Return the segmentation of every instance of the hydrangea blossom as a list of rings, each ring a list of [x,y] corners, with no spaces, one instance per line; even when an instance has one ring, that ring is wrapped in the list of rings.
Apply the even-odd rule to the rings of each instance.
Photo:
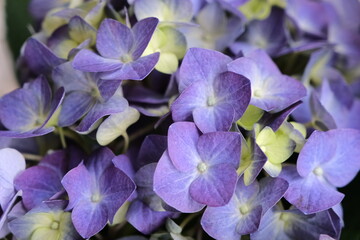
[[[113,165],[112,160],[115,156],[109,149],[104,148],[97,151],[84,163],[80,163],[78,166],[67,173],[62,180],[62,184],[69,195],[69,204],[66,209],[72,209],[72,220],[76,229],[82,237],[89,238],[101,230],[105,226],[108,221],[112,221],[116,212],[129,197],[135,189],[135,185],[131,179],[122,171],[117,168]],[[83,222],[86,215],[87,222]]]
[[[220,207],[207,207],[201,219],[201,223],[205,231],[213,237],[217,239],[239,239],[243,235],[249,234],[255,232],[259,226],[261,218],[268,210],[276,204],[285,193],[288,187],[288,183],[284,180],[280,178],[273,179],[269,178],[263,178],[258,184],[257,180],[248,186],[244,186],[243,178],[239,178],[237,184],[235,193],[230,201],[227,205]]]
[[[66,94],[59,117],[59,126],[70,126],[80,119],[82,119],[76,130],[80,132],[86,132],[90,131],[98,120],[104,116],[124,111],[127,107],[128,103],[125,98],[123,98],[120,87],[120,81],[107,81],[101,80],[97,74],[93,73],[85,73],[74,69],[71,65],[71,63],[65,63],[55,68],[53,72],[53,78],[56,84],[65,88]],[[75,104],[77,107],[73,108]]]
[[[319,132],[315,131],[308,140],[299,155],[297,166],[289,166],[282,172],[280,176],[288,181],[290,185],[288,191],[285,195],[286,199],[300,210],[307,214],[323,211],[332,207],[339,203],[343,199],[344,195],[336,191],[336,187],[342,187],[349,183],[356,175],[360,169],[360,160],[357,158],[359,149],[357,146],[360,140],[360,132],[352,129],[338,129],[325,132]]]
[[[193,119],[196,124],[202,132],[226,131],[230,129],[232,123],[240,118],[245,111],[250,99],[250,83],[248,79],[240,75],[226,71],[226,63],[232,61],[228,57],[218,52],[203,49],[193,48],[186,55],[180,70],[179,88],[181,95],[174,102],[171,106],[173,121],[183,121]],[[201,59],[207,59],[206,64],[200,63]]]
[[[71,213],[64,211],[66,205],[66,201],[56,200],[58,201],[52,201],[44,202],[37,207],[31,210],[24,215],[15,219],[9,223],[9,227],[11,231],[15,236],[18,240],[33,239],[42,239],[46,238],[57,239],[82,239],[76,231],[71,221]]]
[[[48,82],[43,76],[41,76],[33,81],[25,84],[22,89],[18,89],[4,96],[0,100],[0,119],[2,123],[9,131],[0,131],[0,136],[18,138],[25,138],[39,136],[47,134],[53,131],[57,121],[57,117],[55,113],[62,101],[64,96],[64,88],[59,88],[53,96]]]
[[[117,21],[110,19],[105,19],[100,26],[97,34],[96,47],[101,56],[87,49],[82,50],[76,55],[72,64],[75,69],[87,72],[97,72],[101,73],[100,78],[106,80],[124,80],[128,79],[137,80],[141,80],[149,74],[157,62],[159,57],[159,53],[155,53],[147,56],[141,57],[158,23],[157,18],[148,18],[138,22],[132,29]]]
[[[133,240],[146,239],[258,239],[329,239],[352,238],[350,211],[356,216],[357,205],[342,200],[349,189],[343,189],[360,171],[359,155],[360,67],[359,0],[348,0],[346,5],[337,0],[128,0],[31,0],[30,9],[35,18],[31,30],[32,35],[20,50],[20,58],[17,64],[20,88],[0,98],[0,238],[33,239],[87,239],[91,238]]]
[[[229,202],[234,192],[237,179],[236,170],[239,164],[241,144],[241,140],[238,133],[217,132],[208,133],[201,135],[195,125],[189,122],[179,122],[174,124],[169,128],[168,145],[168,149],[164,153],[158,163],[154,176],[154,191],[169,205],[183,212],[195,212],[201,210],[205,205],[212,206],[223,206]]]

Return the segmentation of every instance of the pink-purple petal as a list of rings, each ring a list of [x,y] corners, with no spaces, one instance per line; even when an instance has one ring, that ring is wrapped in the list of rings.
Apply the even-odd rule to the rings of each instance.
[[[227,71],[227,63],[231,62],[231,58],[221,53],[216,51],[198,48],[190,48],[187,52],[184,58],[179,71],[179,88],[180,92],[181,92],[192,83],[200,80],[203,81],[205,80],[212,84],[212,82],[218,74]]]
[[[76,131],[81,132],[85,132],[89,131],[96,122],[101,118],[108,115],[121,112],[127,108],[128,104],[128,103],[125,98],[124,98],[120,96],[115,96],[110,99],[104,103],[99,102],[95,104],[87,114],[82,120],[79,125],[76,129]]]
[[[158,164],[154,174],[154,191],[170,206],[182,212],[187,213],[197,212],[201,210],[205,205],[197,202],[191,196],[189,192],[189,187],[196,175],[189,173],[181,172],[175,168],[171,161],[167,151],[165,151]]]
[[[235,168],[237,168],[239,164],[241,148],[241,138],[239,133],[231,132],[212,132],[201,135],[198,141],[197,145],[197,149],[200,156],[203,161],[210,166],[215,165],[221,163],[226,163],[231,165]]]
[[[150,208],[142,202],[138,200],[135,200],[130,206],[126,215],[126,217],[127,221],[139,231],[144,234],[149,234],[158,228],[165,223],[166,219],[169,218],[174,215],[174,213],[165,211],[155,211]]]
[[[87,113],[91,108],[94,104],[94,100],[91,95],[90,96],[87,92],[79,91],[73,91],[65,97],[61,110],[59,117],[59,126],[63,127],[65,126],[69,126],[73,124]]]
[[[72,65],[75,69],[86,72],[100,72],[113,71],[122,67],[122,65],[123,65],[119,59],[111,59],[102,57],[91,51],[86,49],[83,49],[76,55],[72,63]]]
[[[190,196],[196,201],[203,204],[214,207],[226,205],[230,200],[234,193],[237,180],[237,176],[236,169],[230,164],[225,163],[221,163],[210,167],[201,174],[191,183],[189,191],[190,191]]]
[[[158,53],[154,53],[129,62],[123,63],[122,67],[118,69],[111,71],[112,70],[102,73],[100,76],[101,79],[108,80],[142,80],[153,70],[155,66],[158,61],[160,54]]]
[[[360,143],[360,131],[352,129],[335,129],[327,132],[321,132],[315,131],[310,137],[300,153],[297,165],[297,169],[300,175],[304,177],[308,175],[313,171],[317,171],[317,169],[321,169],[324,178],[334,186],[338,187],[342,187],[348,184],[357,174],[360,168],[360,161],[358,157],[360,154],[360,149],[357,147]]]
[[[211,236],[216,239],[223,240],[239,240],[241,236],[236,230],[237,225],[239,220],[239,215],[234,212],[234,210],[239,211],[238,207],[238,203],[235,198],[232,198],[227,205],[220,207],[207,207],[201,219],[201,224],[204,230]]]
[[[299,175],[296,170],[296,166],[287,166],[283,168],[280,177],[286,180],[289,184],[289,188],[284,196],[286,200],[295,206],[305,214],[309,214],[318,212],[326,210],[334,206],[342,201],[344,194],[337,191],[334,187],[329,185],[328,183],[321,180],[313,173],[310,174],[304,178]]]
[[[194,123],[188,122],[176,122],[169,127],[168,134],[168,153],[171,159],[172,164],[180,171],[190,171],[194,169],[201,160],[199,155],[197,149],[196,145],[199,139],[200,134]]]
[[[105,19],[101,24],[98,30],[97,37],[96,47],[100,54],[105,58],[114,59],[118,59],[125,54],[128,54],[130,49],[134,46],[134,37],[130,29],[125,25],[115,20],[111,19]]]
[[[197,126],[203,133],[219,131],[228,131],[230,128],[234,120],[235,120],[234,115],[235,114],[233,106],[229,103],[223,102],[224,103],[219,103],[213,106],[205,107],[200,107],[196,108],[193,112],[193,117],[194,121]]]
[[[195,108],[200,107],[206,107],[207,105],[208,91],[209,93],[208,87],[209,89],[208,82],[201,80],[190,84],[180,95],[172,104],[171,107],[172,117],[174,121],[181,121],[192,120],[192,114]]]
[[[132,55],[133,59],[137,59],[141,56],[148,44],[159,22],[159,20],[155,18],[151,17],[149,18],[143,19],[137,22],[132,29],[135,41],[132,51]]]

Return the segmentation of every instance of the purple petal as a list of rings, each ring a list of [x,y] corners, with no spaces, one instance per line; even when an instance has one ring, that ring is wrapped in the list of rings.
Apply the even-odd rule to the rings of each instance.
[[[260,186],[257,180],[248,185],[246,185],[245,186],[243,177],[239,177],[236,187],[235,191],[235,195],[238,201],[241,205],[245,204],[253,206],[260,205],[258,200],[257,199],[258,194],[259,196]]]
[[[52,73],[52,77],[54,81],[58,87],[64,87],[67,94],[68,93],[72,91],[79,91],[90,92],[91,90],[91,85],[92,79],[94,82],[94,76],[90,73],[85,73],[74,69],[70,62],[66,62],[66,63],[60,65],[55,68]]]
[[[55,66],[57,66],[65,62],[67,60],[59,58],[52,53],[50,49],[45,46],[44,44],[33,38],[30,38],[26,43],[24,53],[24,57],[26,62],[31,70],[35,72],[37,74],[49,74]]]
[[[296,80],[285,75],[282,75],[270,57],[263,51],[258,50],[251,53],[247,56],[236,60],[227,65],[229,70],[244,76],[251,81],[252,96],[251,103],[252,104],[266,111],[279,111],[302,99],[302,98],[306,96],[306,89],[301,83]]]
[[[299,155],[297,167],[300,176],[305,177],[314,172],[316,173],[321,171],[323,177],[334,186],[338,187],[342,187],[348,184],[357,174],[360,168],[360,160],[358,157],[360,154],[360,150],[358,147],[360,143],[360,131],[351,129],[337,129],[326,132],[320,132],[316,131],[310,136]]]
[[[223,240],[239,240],[241,236],[236,230],[236,227],[239,221],[239,214],[234,214],[234,210],[239,211],[238,207],[238,203],[235,198],[232,198],[227,205],[220,207],[207,207],[201,219],[201,224],[204,230],[211,236],[216,239]]]
[[[14,189],[13,182],[15,178],[19,173],[25,169],[25,159],[17,150],[9,148],[4,148],[0,150],[0,171],[1,175],[0,180],[0,205],[2,210],[5,210],[12,197],[16,194]]]
[[[40,129],[35,130],[34,133],[37,133],[41,128],[45,127],[45,126],[51,118],[56,111],[60,106],[64,98],[65,94],[64,88],[62,87],[56,91],[52,100],[48,114],[44,122],[43,123],[39,128]]]
[[[121,84],[121,81],[114,81],[98,80],[97,85],[101,96],[104,101],[108,101],[116,92]]]
[[[106,72],[101,74],[99,78],[106,80],[143,80],[154,68],[159,58],[159,53],[154,53],[140,58],[132,62],[123,63],[122,67],[113,71]]]
[[[72,125],[73,124],[82,117],[90,110],[93,105],[95,100],[93,98],[89,93],[80,91],[74,91],[70,93],[70,94],[66,96],[62,105],[61,111],[59,117],[59,126],[63,127]]]
[[[153,180],[154,174],[157,164],[158,163],[151,163],[149,164],[144,166],[137,171],[135,178],[135,182],[137,186],[138,199],[140,200],[153,210],[156,211],[162,211],[164,210],[161,198],[157,195],[155,193],[153,190]]]
[[[140,148],[136,163],[138,163],[138,167],[141,167],[150,163],[157,162],[161,157],[161,156],[166,149],[167,147],[167,138],[166,136],[154,135],[150,135],[146,136]]]
[[[94,175],[96,179],[99,179],[103,173],[109,166],[113,166],[113,161],[112,161],[115,157],[114,153],[108,148],[105,147],[97,149],[85,162],[86,167],[90,173]]]
[[[102,21],[102,22],[98,30],[96,46],[98,51],[105,58],[116,59],[120,59],[121,56],[128,54],[133,47],[134,43],[134,37],[130,29],[125,25],[115,20],[111,19],[106,19]]]
[[[105,116],[110,114],[122,112],[124,110],[125,110],[128,105],[128,103],[125,98],[124,98],[120,96],[114,96],[104,103],[99,102],[95,104],[83,119],[79,125],[76,129],[76,131],[81,132],[85,132],[89,131],[96,122],[97,121],[101,118]]]
[[[295,166],[287,166],[283,168],[280,177],[288,181],[289,185],[289,188],[284,197],[287,201],[291,203],[299,209],[306,214],[309,214],[322,211],[330,208],[341,202],[345,194],[340,193],[327,183],[320,180],[313,174],[309,174],[306,178],[302,178],[297,172]]]
[[[90,199],[92,194],[91,189],[92,191],[92,185],[94,184],[94,180],[82,162],[80,165],[74,168],[67,173],[63,178],[61,182],[63,186],[68,194],[69,198],[69,204],[67,209],[71,209],[78,205],[87,205],[91,206],[93,204],[89,204]],[[80,203],[84,202],[84,204]]]
[[[17,189],[23,191],[22,198],[23,203],[27,209],[31,209],[40,204],[43,200],[48,200],[57,193],[62,190],[61,180],[62,176],[52,169],[42,166],[34,166],[21,173],[16,179],[14,183]]]
[[[72,63],[72,65],[75,69],[86,72],[101,72],[112,71],[121,68],[123,65],[120,60],[116,59],[112,59],[104,58],[89,50],[85,49],[83,49],[76,55]]]
[[[196,175],[178,171],[172,163],[168,154],[166,150],[159,161],[159,162],[155,171],[154,178],[154,191],[169,205],[182,212],[186,213],[197,212],[201,210],[204,206],[204,204],[201,204],[192,199],[189,192],[189,188]]]
[[[133,49],[134,49],[132,55],[133,59],[137,59],[141,56],[148,44],[159,22],[159,20],[155,18],[151,17],[152,18],[147,18],[139,21],[135,24],[132,30],[134,36],[135,42]]]
[[[262,214],[262,207],[259,205],[252,209],[251,210],[250,212],[244,215],[240,218],[238,223],[236,227],[236,230],[239,234],[244,235],[249,234],[255,232],[258,228],[259,227]]]
[[[82,204],[80,203],[73,209],[71,217],[76,230],[82,237],[87,239],[94,235],[100,231],[106,226],[108,218],[107,217],[106,207],[102,204],[97,203],[93,204],[86,202]]]
[[[135,173],[134,169],[132,165],[132,163],[129,158],[125,155],[118,155],[120,156],[115,156],[112,160],[112,161],[116,168],[117,168],[124,172],[130,179],[134,179],[135,175]]]
[[[200,203],[215,207],[224,205],[228,203],[233,195],[235,190],[235,186],[237,181],[237,177],[236,168],[230,164],[225,163],[221,163],[210,167],[193,181],[190,186],[190,194],[193,199]]]
[[[169,100],[169,98],[162,95],[144,86],[140,85],[125,85],[123,86],[124,94],[125,98],[130,102],[142,103],[149,104],[168,104]]]
[[[264,126],[269,126],[274,132],[277,131],[282,124],[288,117],[301,103],[303,102],[299,101],[295,103],[281,111],[276,113],[271,113],[265,112],[261,119],[258,122]]]
[[[69,34],[70,38],[78,43],[82,43],[88,39],[90,39],[91,43],[91,45],[95,44],[96,36],[96,31],[94,27],[93,27],[82,18],[79,16],[75,16],[70,19],[68,26],[69,26]]]
[[[128,210],[126,217],[127,221],[139,231],[144,234],[149,234],[158,228],[165,223],[166,219],[171,217],[174,213],[163,211],[162,212],[154,211],[139,200],[135,200],[131,205]]]
[[[44,113],[47,113],[50,109],[51,98],[52,92],[49,84],[46,78],[42,75],[33,81],[26,83],[23,88],[31,90],[34,95],[38,98],[39,110],[41,109]]]
[[[171,105],[172,117],[174,121],[182,121],[191,120],[192,116],[193,110],[198,107],[207,107],[208,92],[209,92],[208,88],[208,83],[202,80],[201,81],[197,81],[189,85]]]
[[[111,223],[114,217],[114,216],[117,211],[130,196],[134,192],[135,188],[135,184],[124,172],[119,169],[114,167],[115,166],[110,166],[104,171],[99,180],[99,186],[101,194],[103,198],[102,203],[106,205],[107,211],[107,216]]]
[[[32,130],[24,132],[14,131],[0,131],[0,137],[17,138],[28,138],[33,137],[42,136],[54,131],[55,128],[53,127],[49,127],[51,128],[42,128],[35,131],[37,132],[35,132]]]
[[[211,83],[219,73],[227,71],[227,63],[231,62],[231,58],[221,53],[216,51],[196,48],[189,49],[184,58],[179,71],[179,91],[181,92],[192,83],[200,80],[203,81],[205,80]]]
[[[312,118],[315,120],[314,123],[316,125],[320,128],[325,131],[331,129],[337,128],[336,124],[333,118],[321,103],[315,91],[313,91],[310,96],[310,107],[312,115]]]
[[[234,120],[234,109],[232,105],[228,103],[219,103],[215,105],[208,107],[198,107],[193,111],[193,115],[194,121],[200,130],[204,133],[208,132],[223,131],[228,131],[230,128]]]
[[[202,135],[199,139],[197,145],[197,149],[200,156],[203,161],[210,166],[222,163],[226,163],[231,165],[236,169],[239,165],[240,156],[241,148],[241,139],[240,134],[233,132],[213,132],[211,133],[207,133]]]
[[[260,181],[260,190],[256,200],[256,203],[260,204],[262,207],[262,215],[263,215],[278,202],[280,201],[280,200],[284,195],[288,189],[289,185],[289,183],[283,179],[279,178],[275,178],[267,177],[266,178],[262,178]]]
[[[197,167],[196,166],[201,160],[196,147],[199,137],[199,132],[196,127],[194,123],[188,122],[178,122],[173,124],[169,127],[168,134],[168,152],[172,163],[175,167],[181,171],[189,171]]]
[[[0,118],[2,123],[7,129],[17,131],[26,131],[32,129],[34,129],[36,121],[38,118],[39,110],[40,106],[36,95],[30,91],[26,89],[18,89],[4,96],[0,100]],[[16,108],[14,105],[16,102]],[[26,103],[33,103],[29,104]]]
[[[248,167],[244,173],[244,177],[245,185],[248,185],[252,183],[256,178],[259,174],[263,168],[267,160],[267,157],[260,148],[255,142],[253,142],[252,157],[251,162],[249,167]]]
[[[250,83],[249,79],[237,74],[230,72],[226,72],[221,74],[215,79],[214,83],[215,95],[218,102],[222,102],[231,104],[235,111],[235,120],[240,119],[243,114],[248,106],[251,98],[251,90]]]

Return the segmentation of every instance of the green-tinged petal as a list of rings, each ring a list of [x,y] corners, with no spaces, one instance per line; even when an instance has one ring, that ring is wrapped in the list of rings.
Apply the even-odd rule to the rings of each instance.
[[[170,52],[175,54],[178,59],[180,59],[184,57],[186,50],[187,45],[185,36],[179,31],[171,27],[162,27],[160,29],[166,37],[166,44],[162,46],[161,51],[162,52]]]
[[[86,21],[79,17],[75,17],[70,20],[69,25],[69,35],[72,40],[79,44],[83,42],[88,39],[91,39],[90,45],[92,46],[95,44],[96,38],[96,31],[92,26],[85,22]]]
[[[103,122],[99,127],[97,132],[96,137],[97,140],[100,145],[104,146],[108,144],[118,137],[121,136],[127,136],[126,134],[126,130],[127,128],[138,120],[140,116],[139,112],[134,108],[130,107],[129,107],[121,113],[113,114],[103,121]]]
[[[60,234],[58,230],[54,230],[47,228],[37,228],[33,233],[30,238],[30,240],[41,240],[56,239],[60,239]]]
[[[285,8],[287,3],[286,0],[269,0],[269,3],[274,6],[279,6],[277,7]]]
[[[270,162],[274,164],[279,164],[287,160],[292,154],[295,148],[295,144],[286,133],[282,125],[275,133],[270,127],[266,127],[260,131],[260,132],[256,137],[256,142],[267,157]]]
[[[160,54],[160,57],[158,62],[155,67],[155,69],[162,73],[171,74],[177,71],[178,67],[178,60],[175,54],[163,52],[163,53]]]
[[[94,3],[97,3],[84,18],[87,23],[88,23],[93,27],[97,29],[99,26],[101,22],[105,17],[105,11],[106,1],[101,1],[99,4],[98,2],[97,4],[98,0],[95,0]]]
[[[180,32],[173,28],[168,26],[166,27],[157,28],[152,37],[148,45],[143,54],[145,56],[156,52],[160,52],[160,57],[155,69],[161,72],[168,74],[172,74],[177,70],[178,66],[178,60],[182,58],[186,51],[186,39],[184,35]]]
[[[261,118],[264,113],[265,112],[261,109],[253,105],[249,105],[245,112],[241,118],[241,119],[237,121],[238,126],[239,125],[248,131],[253,129],[254,124]]]
[[[298,153],[300,152],[305,143],[306,133],[306,128],[303,124],[295,122],[290,122],[293,128],[289,136],[296,144],[296,147],[294,151]]]
[[[63,9],[59,8],[56,8],[48,12],[42,23],[42,29],[45,35],[48,37],[57,29],[61,26],[65,25],[68,21],[67,19],[55,15],[53,14]]]
[[[50,208],[44,207],[45,203],[34,208],[30,211],[24,215],[17,218],[13,220],[9,223],[9,227],[11,231],[17,239],[43,240],[56,239],[62,240],[63,239],[78,239],[78,235],[75,230],[72,224],[70,212],[65,212],[60,209]],[[47,203],[50,205],[51,203]]]
[[[132,202],[128,201],[126,202],[119,208],[114,217],[112,225],[114,225],[122,223],[125,221],[126,221],[126,215],[129,207],[131,203]]]
[[[70,51],[75,48],[79,45],[77,42],[70,39],[64,39],[64,40],[60,42],[52,49],[55,54],[59,57],[62,58],[67,59]]]
[[[263,169],[264,167],[264,169],[270,176],[275,177],[279,176],[280,172],[281,174],[282,167],[281,163],[273,163],[269,161],[267,161],[264,166]]]
[[[58,126],[58,122],[59,116],[61,109],[61,105],[54,113],[46,124],[45,127],[47,127]]]
[[[250,144],[252,143],[248,140],[248,141],[243,140],[242,142],[241,149],[241,154],[240,165],[237,171],[238,175],[240,175],[245,172],[245,170],[251,165],[251,161],[252,155]]]
[[[244,4],[239,7],[239,9],[245,16],[249,21],[254,19],[261,20],[266,19],[270,14],[272,6],[271,3],[270,4],[268,0],[250,0]]]
[[[84,2],[84,0],[70,0],[69,8],[74,8],[79,6],[83,4]]]

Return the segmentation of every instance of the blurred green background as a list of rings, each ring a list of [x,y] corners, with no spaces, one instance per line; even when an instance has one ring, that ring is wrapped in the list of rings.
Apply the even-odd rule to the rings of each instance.
[[[7,15],[6,19],[8,28],[7,30],[7,34],[11,50],[15,60],[19,55],[20,49],[25,40],[31,35],[30,32],[29,27],[32,23],[32,20],[27,10],[29,0],[6,0],[6,11]],[[343,201],[345,227],[343,231],[341,239],[348,240],[360,240],[360,174],[348,186],[339,190],[344,193],[346,196]]]

